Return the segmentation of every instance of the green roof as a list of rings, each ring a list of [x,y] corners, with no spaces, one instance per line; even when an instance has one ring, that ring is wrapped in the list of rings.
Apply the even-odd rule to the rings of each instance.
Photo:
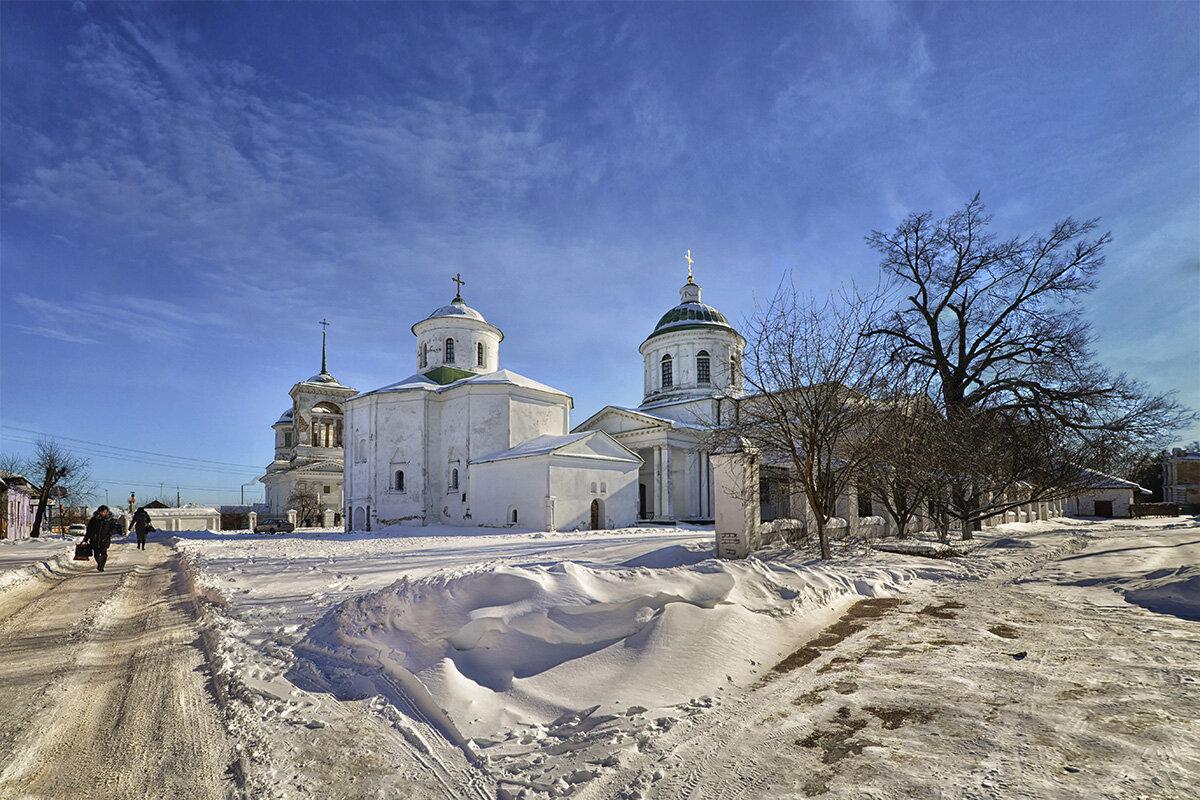
[[[647,340],[656,336],[683,329],[711,327],[733,330],[723,314],[713,307],[697,302],[685,302],[673,308],[663,315],[655,327],[654,331],[648,336]]]
[[[423,374],[432,381],[441,385],[445,385],[475,375],[476,373],[442,365]]]

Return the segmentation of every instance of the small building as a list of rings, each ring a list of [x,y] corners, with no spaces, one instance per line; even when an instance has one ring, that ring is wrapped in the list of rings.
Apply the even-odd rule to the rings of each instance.
[[[22,475],[8,471],[0,470],[0,530],[0,539],[23,539],[29,537],[33,523],[38,489]]]
[[[170,532],[175,531],[219,531],[221,527],[221,515],[219,510],[214,507],[187,504],[182,507],[165,507],[157,508],[148,503],[145,508],[150,518],[150,524],[158,531]]]
[[[1067,498],[1065,511],[1068,515],[1111,518],[1128,518],[1132,516],[1130,508],[1134,501],[1135,494],[1152,495],[1150,491],[1133,482],[1088,469],[1084,482],[1085,488]]]
[[[1186,449],[1176,448],[1163,455],[1163,502],[1186,505],[1200,505],[1200,452],[1192,452]]]

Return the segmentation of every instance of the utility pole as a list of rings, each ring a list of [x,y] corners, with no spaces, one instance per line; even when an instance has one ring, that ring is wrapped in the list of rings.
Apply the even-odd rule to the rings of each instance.
[[[180,496],[180,488],[177,484],[177,500],[176,507],[181,507]]]

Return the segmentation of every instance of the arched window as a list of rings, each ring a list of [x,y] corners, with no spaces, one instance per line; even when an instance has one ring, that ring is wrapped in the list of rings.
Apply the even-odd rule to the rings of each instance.
[[[427,353],[427,343],[422,342],[419,354],[419,369],[426,369],[428,364]]]
[[[513,525],[517,524],[518,520],[518,513],[516,508],[512,508],[511,521]]]
[[[662,389],[672,388],[673,384],[672,359],[669,354],[665,354],[662,359],[661,363]]]
[[[445,354],[444,363],[455,363],[454,341],[451,337],[445,340]]]
[[[394,478],[395,478],[394,487],[395,491],[404,492],[405,490],[405,481],[404,472],[401,470],[396,470]]]
[[[450,489],[453,491],[457,491],[459,487],[459,472],[457,468],[452,470],[451,475]]]
[[[736,355],[731,354],[729,360],[729,369],[730,373],[729,380],[729,386],[732,388],[737,388],[739,384],[738,375],[738,364]]]
[[[477,366],[482,367],[485,365],[485,355],[484,346],[482,342],[477,343]]]
[[[710,384],[710,361],[709,352],[702,350],[697,353],[696,363],[697,381],[700,384]]]

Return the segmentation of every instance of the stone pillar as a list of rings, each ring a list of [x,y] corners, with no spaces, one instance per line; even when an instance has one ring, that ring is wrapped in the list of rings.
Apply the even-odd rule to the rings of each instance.
[[[742,559],[756,549],[759,543],[760,509],[759,502],[759,452],[739,437],[727,448],[719,448],[711,455],[714,483],[714,512],[717,557],[724,559]]]
[[[257,524],[257,520],[258,516],[256,512],[249,512],[247,516],[248,516],[248,530],[253,531]]]
[[[332,528],[334,524],[334,511],[330,508],[325,508],[322,513],[322,527],[327,528]]]
[[[298,513],[295,509],[290,509],[285,512],[286,519],[290,524],[296,525],[298,518]]]
[[[556,497],[549,495],[545,497],[545,531],[553,532],[557,530],[556,526],[555,513]]]
[[[663,494],[665,499],[664,508],[664,521],[672,521],[675,519],[673,503],[673,489],[672,460],[671,449],[668,444],[662,447],[663,453]]]

